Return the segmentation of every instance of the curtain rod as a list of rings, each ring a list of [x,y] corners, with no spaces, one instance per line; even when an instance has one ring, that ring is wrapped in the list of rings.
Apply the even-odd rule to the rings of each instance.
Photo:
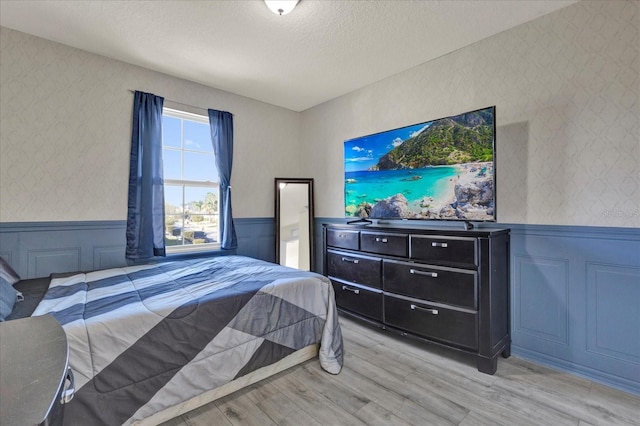
[[[202,109],[200,110],[208,111],[208,108],[196,106],[184,103],[169,99],[163,97],[165,100],[173,103],[188,107],[193,108]],[[134,90],[129,89],[129,92],[135,94],[136,91]]]

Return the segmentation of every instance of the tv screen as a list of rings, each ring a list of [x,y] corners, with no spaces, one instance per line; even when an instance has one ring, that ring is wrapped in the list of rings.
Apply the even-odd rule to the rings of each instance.
[[[345,178],[345,216],[372,219],[458,220],[463,221],[496,221],[495,189],[495,107],[486,108],[353,139],[344,142]]]

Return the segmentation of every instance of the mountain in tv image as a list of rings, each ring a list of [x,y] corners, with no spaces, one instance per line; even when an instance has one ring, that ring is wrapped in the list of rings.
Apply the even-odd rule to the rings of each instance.
[[[345,216],[364,218],[433,219],[480,221],[495,221],[494,170],[494,111],[492,107],[481,110],[355,139],[345,142]]]

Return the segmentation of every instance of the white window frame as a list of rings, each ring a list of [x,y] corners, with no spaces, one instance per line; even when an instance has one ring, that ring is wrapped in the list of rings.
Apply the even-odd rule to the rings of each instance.
[[[216,250],[221,248],[220,212],[218,204],[218,231],[217,242],[213,243],[194,244],[184,245],[168,245],[165,247],[167,254],[176,254],[188,252],[196,252]],[[186,205],[185,194],[185,187],[201,187],[210,188],[218,193],[218,203],[220,199],[220,187],[219,182],[207,181],[197,181],[181,179],[164,179],[164,184],[174,186],[182,186],[182,209]],[[197,122],[209,125],[209,121],[208,117],[179,110],[163,107],[163,114],[161,115],[180,119]],[[163,150],[181,151],[181,169],[184,174],[184,152],[202,153],[203,151],[185,148],[184,143],[184,123],[182,120],[181,131],[181,148],[163,145]],[[165,213],[165,222],[167,217],[173,215]],[[184,230],[184,221],[183,223],[181,234]],[[211,166],[217,167],[215,163]]]

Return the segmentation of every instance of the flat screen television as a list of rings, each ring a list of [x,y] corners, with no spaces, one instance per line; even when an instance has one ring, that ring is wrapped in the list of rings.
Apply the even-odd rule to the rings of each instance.
[[[344,141],[345,193],[345,213],[347,217],[366,219],[441,220],[471,222],[496,220],[495,174],[495,106],[481,109]]]

